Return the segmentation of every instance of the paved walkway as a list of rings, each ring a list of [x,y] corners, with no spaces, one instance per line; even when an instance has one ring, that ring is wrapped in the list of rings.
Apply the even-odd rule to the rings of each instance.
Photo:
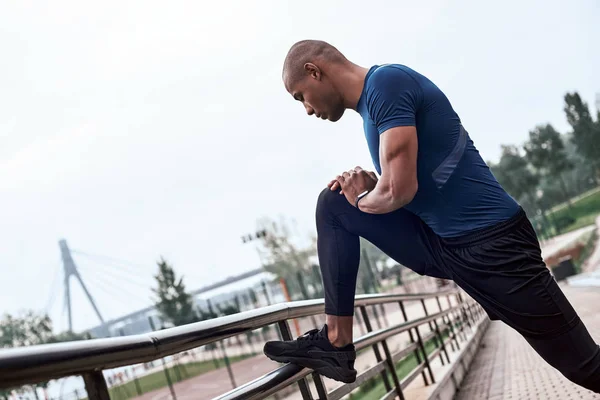
[[[595,394],[572,383],[556,370],[547,364],[528,344],[519,334],[501,322],[492,322],[482,343],[481,349],[472,364],[459,393],[454,400],[503,400],[507,399],[526,400],[600,399],[600,395]],[[600,342],[600,291],[596,288],[575,288],[563,285],[563,290],[572,303],[594,338]]]

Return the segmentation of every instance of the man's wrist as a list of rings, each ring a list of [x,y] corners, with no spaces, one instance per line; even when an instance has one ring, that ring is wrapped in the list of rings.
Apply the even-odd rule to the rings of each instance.
[[[368,189],[357,196],[355,203],[355,207],[360,210],[359,205],[360,200],[366,196],[370,191]]]

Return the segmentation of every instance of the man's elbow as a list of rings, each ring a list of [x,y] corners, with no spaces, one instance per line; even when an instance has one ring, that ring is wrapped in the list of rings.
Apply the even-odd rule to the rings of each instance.
[[[392,187],[392,191],[391,195],[395,202],[398,207],[402,207],[410,203],[414,198],[417,192],[418,188],[418,183],[416,179],[415,180],[406,185],[404,185],[401,187]]]

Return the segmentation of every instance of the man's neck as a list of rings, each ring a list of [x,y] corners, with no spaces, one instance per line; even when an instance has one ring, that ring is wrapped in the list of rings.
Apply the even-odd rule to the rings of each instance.
[[[337,67],[332,76],[334,83],[341,94],[346,108],[356,110],[359,101],[362,94],[365,79],[369,69],[361,67],[352,63],[347,63],[349,64]]]

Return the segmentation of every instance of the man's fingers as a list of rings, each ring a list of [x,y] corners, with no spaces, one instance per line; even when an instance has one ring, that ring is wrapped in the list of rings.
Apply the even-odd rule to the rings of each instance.
[[[342,195],[343,193],[343,192],[342,188],[345,181],[344,177],[338,175],[337,180],[336,182],[340,189],[340,190],[339,194]]]
[[[359,173],[360,172],[364,170],[359,166],[356,166],[354,169],[355,172]]]
[[[374,172],[370,171],[368,171],[367,174],[374,180],[378,180],[376,174]]]

